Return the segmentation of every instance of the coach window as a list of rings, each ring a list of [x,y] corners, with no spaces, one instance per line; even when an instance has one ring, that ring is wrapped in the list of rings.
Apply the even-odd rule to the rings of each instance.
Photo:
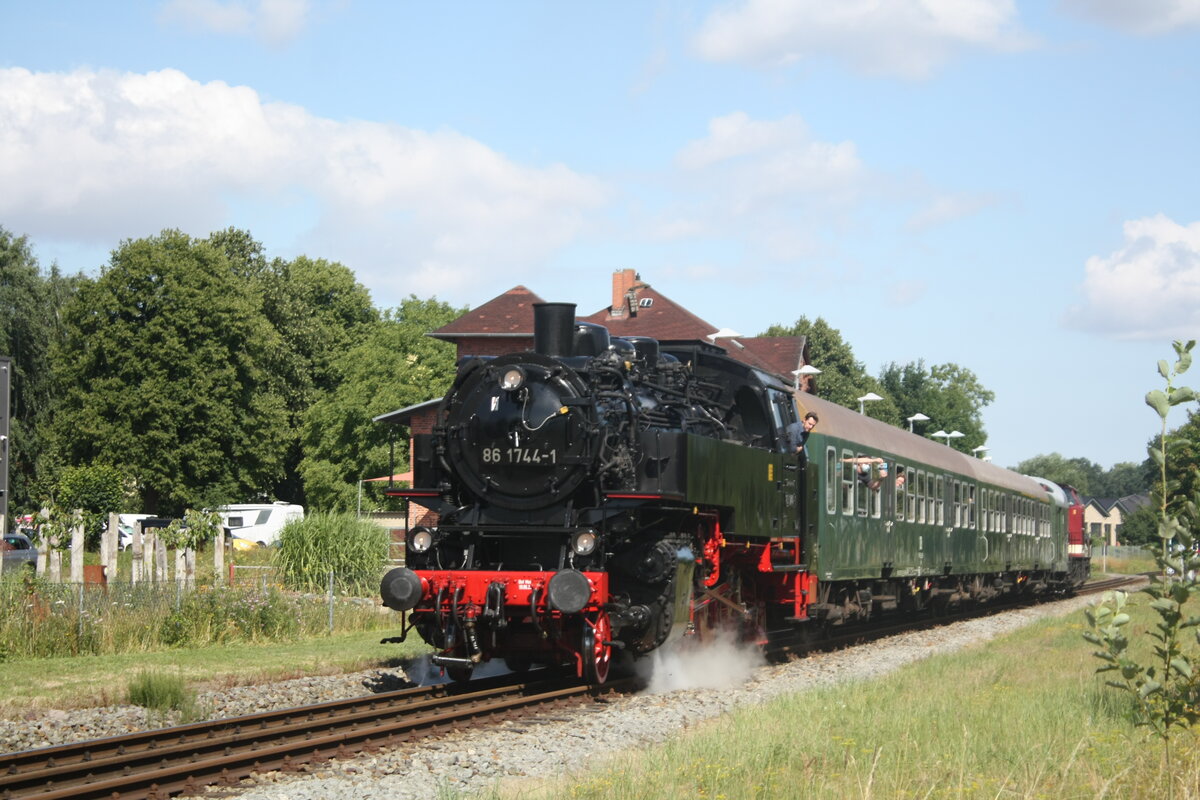
[[[884,481],[888,479],[888,470],[883,469],[882,473],[876,472],[871,481],[869,495],[871,506],[871,516],[874,518],[880,518],[882,513],[883,489]]]
[[[927,477],[925,471],[919,471],[918,474],[916,492],[917,518],[917,522],[922,523],[926,523],[926,507],[924,498],[926,489],[926,483]]]
[[[953,480],[953,504],[952,513],[950,521],[950,525],[954,527],[961,527],[961,482],[957,480]]]
[[[936,524],[940,526],[944,525],[944,506],[945,502],[944,479],[943,475],[938,475],[936,479],[935,504],[935,512],[936,510],[935,520]]]
[[[856,480],[855,475],[855,465],[853,461],[853,453],[844,449],[841,474],[842,478],[842,514],[847,515],[854,514],[854,489]]]
[[[990,490],[986,488],[981,488],[981,530],[987,532],[991,532],[992,519],[991,508],[992,494]]]
[[[976,486],[971,483],[968,487],[968,507],[969,523],[968,527],[973,530],[976,529]]]
[[[896,483],[896,493],[895,516],[897,520],[903,520],[905,516],[905,506],[907,498],[907,479],[905,466],[898,463],[895,465]],[[900,480],[901,476],[905,478],[903,481]]]
[[[856,481],[856,505],[857,515],[864,517],[868,515],[868,502],[870,494],[869,486],[870,476],[870,464],[853,464]],[[861,453],[857,457],[862,460],[868,457]],[[864,473],[862,469],[864,465],[868,471]],[[866,480],[862,480],[865,476]]]
[[[838,475],[836,455],[836,450],[831,447],[827,448],[826,457],[825,473],[826,479],[826,498],[827,512],[831,514],[836,513],[837,496],[837,479]]]
[[[926,509],[926,519],[929,524],[935,524],[934,497],[935,475],[929,474],[926,481],[925,503]]]
[[[913,522],[916,520],[916,507],[917,485],[916,483],[918,470],[910,467],[907,471],[906,485],[907,493],[906,512],[907,522]]]

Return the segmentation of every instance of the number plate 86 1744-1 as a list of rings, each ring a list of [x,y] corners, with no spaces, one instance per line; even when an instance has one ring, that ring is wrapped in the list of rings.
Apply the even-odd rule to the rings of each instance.
[[[554,465],[559,461],[556,449],[550,449],[515,447],[490,447],[482,449],[482,459],[484,464]]]

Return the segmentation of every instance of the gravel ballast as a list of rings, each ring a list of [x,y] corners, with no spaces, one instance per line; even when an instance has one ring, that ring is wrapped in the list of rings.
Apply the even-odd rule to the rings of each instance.
[[[873,678],[930,655],[949,652],[1007,633],[1045,616],[1061,616],[1087,605],[1088,598],[1075,598],[894,637],[842,651],[816,654],[783,665],[762,665],[758,655],[722,646],[705,650],[699,666],[678,658],[658,663],[649,691],[516,722],[508,722],[382,753],[312,767],[310,774],[269,773],[248,781],[240,795],[245,800],[360,800],[367,798],[402,800],[436,797],[447,789],[470,792],[487,789],[500,781],[553,778],[592,763],[597,753],[610,753],[659,743],[686,727],[743,706],[812,687]],[[206,693],[199,697],[200,707],[223,717],[296,706],[400,688],[408,679],[400,669],[306,678]],[[44,713],[32,719],[0,721],[0,753],[143,730],[148,725],[146,711],[133,705]]]

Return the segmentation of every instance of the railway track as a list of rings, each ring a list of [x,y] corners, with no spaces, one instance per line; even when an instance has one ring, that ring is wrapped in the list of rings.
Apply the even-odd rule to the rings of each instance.
[[[298,770],[304,766],[473,724],[477,720],[519,715],[551,707],[584,702],[603,693],[635,689],[634,680],[615,680],[602,687],[589,687],[573,677],[536,672],[515,683],[510,676],[473,681],[469,684],[411,688],[362,697],[32,750],[0,756],[0,799],[33,798],[44,800],[101,798],[128,800],[200,793],[207,785],[231,786],[254,773],[275,770]],[[897,633],[960,621],[966,615],[871,627],[838,632],[809,643],[790,643],[774,649],[773,657],[819,649],[835,649]],[[1088,594],[1130,587],[1138,579],[1114,578],[1091,583],[1078,593]],[[1012,606],[985,607],[978,613],[996,613]]]
[[[39,749],[0,756],[0,798],[34,798],[50,800],[165,798],[176,794],[197,794],[210,784],[229,786],[256,772],[299,769],[302,765],[350,755],[376,747],[394,745],[413,737],[468,726],[476,720],[582,702],[599,694],[625,688],[621,682],[592,688],[574,679],[554,675],[537,678],[530,672],[530,679],[515,684],[510,677],[475,681],[466,686],[421,687],[344,700]]]

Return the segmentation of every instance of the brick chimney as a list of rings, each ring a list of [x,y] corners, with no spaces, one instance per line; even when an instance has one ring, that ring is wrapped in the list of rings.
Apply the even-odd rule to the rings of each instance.
[[[635,285],[638,281],[636,272],[632,269],[626,269],[613,272],[612,289],[612,303],[608,314],[613,317],[626,317],[629,313],[629,303]]]

